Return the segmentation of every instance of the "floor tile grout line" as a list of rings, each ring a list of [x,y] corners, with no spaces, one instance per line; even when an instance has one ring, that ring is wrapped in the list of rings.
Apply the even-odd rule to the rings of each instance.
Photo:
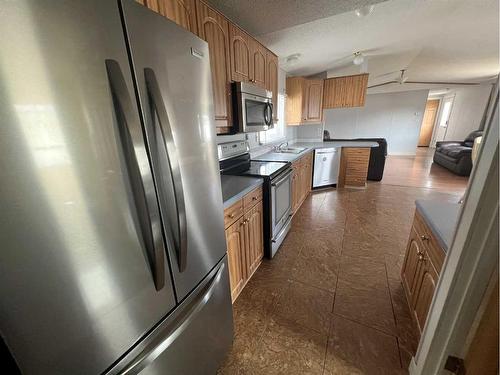
[[[364,322],[362,322],[351,317],[349,317],[336,313],[332,313],[334,319],[335,317],[339,317],[344,319],[349,320],[349,321],[374,330],[385,335],[395,338],[398,338],[398,336],[392,333],[387,332],[378,327],[372,326]]]

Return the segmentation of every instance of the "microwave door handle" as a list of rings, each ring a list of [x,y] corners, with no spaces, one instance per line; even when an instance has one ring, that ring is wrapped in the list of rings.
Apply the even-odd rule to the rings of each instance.
[[[117,127],[131,186],[134,203],[137,211],[140,231],[146,250],[148,261],[152,270],[154,284],[157,291],[161,290],[165,285],[165,249],[161,230],[159,209],[145,145],[141,126],[135,119],[132,109],[132,103],[120,66],[116,60],[106,60],[105,63],[113,100],[113,104],[117,120]]]
[[[269,126],[271,122],[272,118],[272,112],[273,111],[269,112],[270,104],[269,102],[266,102],[264,109],[264,123]]]
[[[178,156],[174,146],[174,142],[170,122],[156,77],[154,70],[145,67],[144,71],[146,86],[159,121],[160,133],[163,139],[167,152],[169,169],[172,177],[175,203],[177,214],[177,221],[179,241],[177,252],[179,272],[183,272],[186,268],[187,262],[187,224],[184,193]]]
[[[271,126],[273,123],[273,103],[269,103],[268,101],[269,112],[269,116],[270,120],[268,125]]]

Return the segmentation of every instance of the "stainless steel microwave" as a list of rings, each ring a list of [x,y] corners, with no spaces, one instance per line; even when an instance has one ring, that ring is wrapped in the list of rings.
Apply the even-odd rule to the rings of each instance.
[[[267,130],[273,128],[273,112],[272,93],[256,85],[244,82],[234,82],[232,87],[233,91],[233,105],[235,120],[237,124],[239,132],[254,132]]]

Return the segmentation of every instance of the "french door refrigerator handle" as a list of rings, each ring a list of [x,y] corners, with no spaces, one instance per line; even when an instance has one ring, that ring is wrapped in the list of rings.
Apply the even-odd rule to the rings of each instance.
[[[169,169],[172,176],[175,199],[175,203],[177,211],[178,237],[179,235],[178,263],[179,271],[182,272],[186,269],[187,255],[187,226],[185,205],[184,194],[178,157],[174,146],[174,142],[170,123],[169,119],[154,71],[150,68],[145,68],[144,71],[146,86],[160,123],[160,133],[163,139],[167,152]]]
[[[146,248],[148,260],[152,269],[154,283],[157,291],[161,290],[165,285],[165,249],[161,229],[159,209],[146,150],[141,126],[135,119],[132,109],[132,104],[122,71],[117,61],[108,59],[105,63],[113,99],[114,108],[116,115],[121,144],[124,150],[124,154],[138,216],[141,233]]]
[[[183,314],[172,322],[172,326],[166,336],[159,337],[151,342],[122,370],[117,374],[124,375],[138,374],[171,346],[174,342],[189,326],[203,308],[210,300],[216,287],[220,282],[225,265],[223,262],[218,271],[206,287],[200,292],[201,296],[194,300]]]

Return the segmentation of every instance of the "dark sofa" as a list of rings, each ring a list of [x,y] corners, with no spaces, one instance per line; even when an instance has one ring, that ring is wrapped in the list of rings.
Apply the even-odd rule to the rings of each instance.
[[[446,168],[457,175],[466,176],[470,175],[472,167],[471,153],[475,138],[482,136],[482,130],[476,130],[467,136],[464,141],[444,141],[436,143],[436,148],[433,159],[434,162]]]

